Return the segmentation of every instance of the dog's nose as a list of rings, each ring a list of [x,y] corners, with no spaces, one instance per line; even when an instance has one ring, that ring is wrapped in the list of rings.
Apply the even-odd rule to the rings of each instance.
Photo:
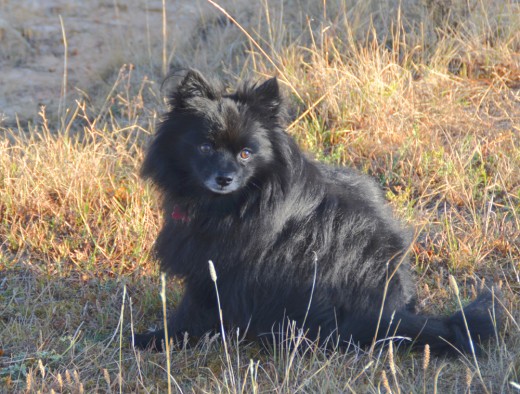
[[[233,179],[231,176],[227,175],[220,175],[215,178],[217,184],[222,187],[226,187],[230,185],[232,183]]]

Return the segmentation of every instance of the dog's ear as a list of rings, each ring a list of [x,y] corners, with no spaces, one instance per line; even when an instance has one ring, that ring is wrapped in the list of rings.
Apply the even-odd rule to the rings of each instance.
[[[273,77],[260,85],[254,88],[253,93],[253,102],[256,107],[264,112],[268,112],[272,114],[278,114],[280,110],[281,104],[281,99],[279,85],[276,77]]]
[[[182,80],[174,91],[170,99],[170,104],[175,108],[180,108],[197,107],[197,105],[194,101],[200,98],[214,100],[218,98],[220,91],[214,84],[209,82],[199,71],[190,68],[185,75]]]
[[[186,74],[180,84],[178,88],[178,92],[185,98],[196,97],[202,97],[214,100],[216,97],[216,93],[215,89],[204,77],[198,70],[190,69]]]
[[[259,85],[254,86],[246,85],[236,93],[239,99],[247,103],[251,110],[260,115],[260,120],[269,126],[284,123],[285,113],[279,86],[275,76]]]

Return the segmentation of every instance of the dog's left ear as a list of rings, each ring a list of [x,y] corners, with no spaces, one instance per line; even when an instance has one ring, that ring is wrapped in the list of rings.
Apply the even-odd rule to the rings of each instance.
[[[279,113],[281,105],[281,99],[279,85],[276,77],[273,77],[260,85],[254,88],[253,94],[254,100],[254,105],[257,109],[277,115]]]

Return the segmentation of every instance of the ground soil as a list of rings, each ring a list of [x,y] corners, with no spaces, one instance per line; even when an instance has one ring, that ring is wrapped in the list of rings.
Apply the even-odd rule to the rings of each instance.
[[[109,82],[110,77],[124,64],[145,59],[153,52],[153,56],[160,56],[161,52],[156,49],[162,45],[162,0],[139,1],[97,0],[88,1],[72,0],[0,0],[0,126],[16,125],[17,119],[23,122],[35,119],[42,104],[50,110],[59,106],[62,95],[65,68],[67,93],[89,92],[93,86]],[[188,38],[200,19],[201,11],[210,7],[206,2],[197,1],[167,0],[168,42],[170,49],[180,45]],[[64,31],[67,44],[66,69],[65,62]]]

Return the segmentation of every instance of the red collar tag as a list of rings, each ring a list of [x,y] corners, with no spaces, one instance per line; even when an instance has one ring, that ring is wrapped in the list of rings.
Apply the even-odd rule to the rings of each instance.
[[[172,212],[171,216],[174,221],[180,221],[184,223],[186,223],[190,221],[190,219],[186,213],[179,208],[179,206],[175,205]]]

